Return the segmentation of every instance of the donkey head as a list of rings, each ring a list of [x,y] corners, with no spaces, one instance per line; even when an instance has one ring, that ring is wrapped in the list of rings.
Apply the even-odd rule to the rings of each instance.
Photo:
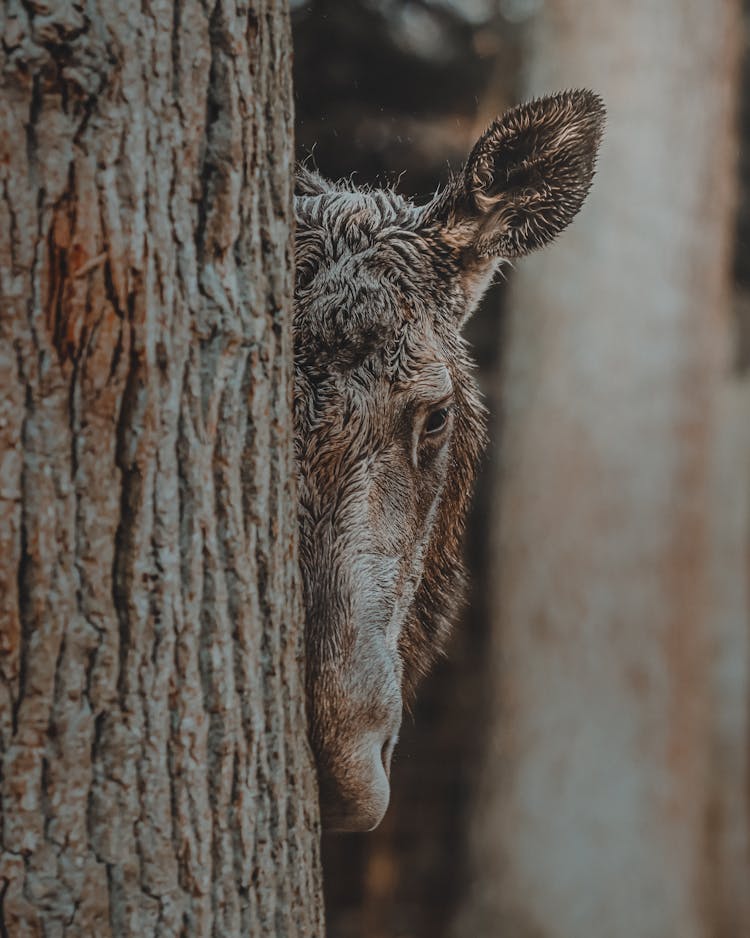
[[[552,240],[578,213],[591,184],[605,114],[600,98],[587,90],[544,98],[516,108],[494,122],[476,144],[462,172],[428,204],[418,207],[389,190],[363,190],[301,170],[296,195],[295,426],[299,489],[300,553],[306,611],[307,685],[310,736],[318,766],[323,824],[330,829],[361,830],[377,826],[388,804],[390,761],[402,718],[402,703],[442,646],[462,594],[461,538],[477,461],[484,442],[485,417],[461,330],[502,258],[516,258]]]

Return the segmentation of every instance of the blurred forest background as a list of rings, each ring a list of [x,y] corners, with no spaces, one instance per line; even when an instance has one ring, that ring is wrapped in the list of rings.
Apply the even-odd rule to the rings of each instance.
[[[422,201],[461,163],[487,122],[515,102],[548,91],[588,85],[603,95],[610,116],[594,189],[579,219],[552,248],[516,265],[491,291],[468,329],[492,419],[492,444],[483,468],[467,545],[473,588],[447,657],[422,687],[395,756],[391,808],[376,833],[323,840],[330,938],[634,938],[744,938],[750,936],[748,599],[750,534],[750,3],[729,0],[354,0],[293,0],[298,155],[331,177],[388,185]]]

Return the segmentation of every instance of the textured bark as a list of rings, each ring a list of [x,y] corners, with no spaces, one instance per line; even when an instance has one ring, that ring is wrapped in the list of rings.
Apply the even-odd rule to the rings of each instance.
[[[725,887],[731,890],[742,875],[723,869],[715,799],[731,802],[713,775],[718,751],[734,773],[733,798],[743,802],[741,757],[726,754],[726,741],[741,720],[742,681],[718,745],[715,636],[731,631],[739,654],[745,651],[744,623],[712,605],[713,492],[719,397],[726,361],[733,182],[733,123],[737,5],[733,0],[614,4],[583,0],[553,0],[533,19],[527,94],[565,86],[593,86],[608,103],[609,122],[593,192],[580,218],[551,250],[519,267],[513,287],[503,390],[504,425],[493,600],[496,642],[491,665],[495,692],[487,759],[472,838],[475,884],[455,934],[523,938],[672,938],[717,934],[746,935],[747,921],[727,922]],[[731,817],[734,856],[746,860],[745,811]],[[735,572],[741,562],[739,538],[731,534],[723,548]]]
[[[291,137],[290,42],[285,4],[279,0],[61,2],[9,1],[2,7],[0,180],[0,726],[2,825],[0,832],[0,934],[17,936],[322,935],[316,785],[305,733],[290,406]]]

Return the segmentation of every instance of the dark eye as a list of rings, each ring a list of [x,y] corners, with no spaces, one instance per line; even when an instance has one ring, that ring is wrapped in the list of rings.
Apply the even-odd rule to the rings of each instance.
[[[447,425],[450,412],[450,407],[442,407],[432,411],[425,422],[423,429],[424,435],[428,436],[437,435],[443,431]]]

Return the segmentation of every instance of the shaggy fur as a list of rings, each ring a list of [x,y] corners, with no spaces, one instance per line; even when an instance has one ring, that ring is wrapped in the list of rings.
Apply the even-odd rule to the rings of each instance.
[[[604,118],[603,104],[591,91],[567,92],[520,106],[493,123],[477,143],[461,173],[425,207],[418,207],[390,190],[361,190],[347,183],[334,184],[303,168],[299,173],[296,198],[295,423],[299,489],[300,550],[307,621],[307,676],[310,735],[318,764],[324,824],[354,830],[376,825],[387,803],[387,772],[401,717],[403,694],[409,695],[443,645],[463,594],[462,538],[477,462],[485,441],[485,417],[461,330],[501,259],[519,256],[548,242],[574,218],[590,186]]]

